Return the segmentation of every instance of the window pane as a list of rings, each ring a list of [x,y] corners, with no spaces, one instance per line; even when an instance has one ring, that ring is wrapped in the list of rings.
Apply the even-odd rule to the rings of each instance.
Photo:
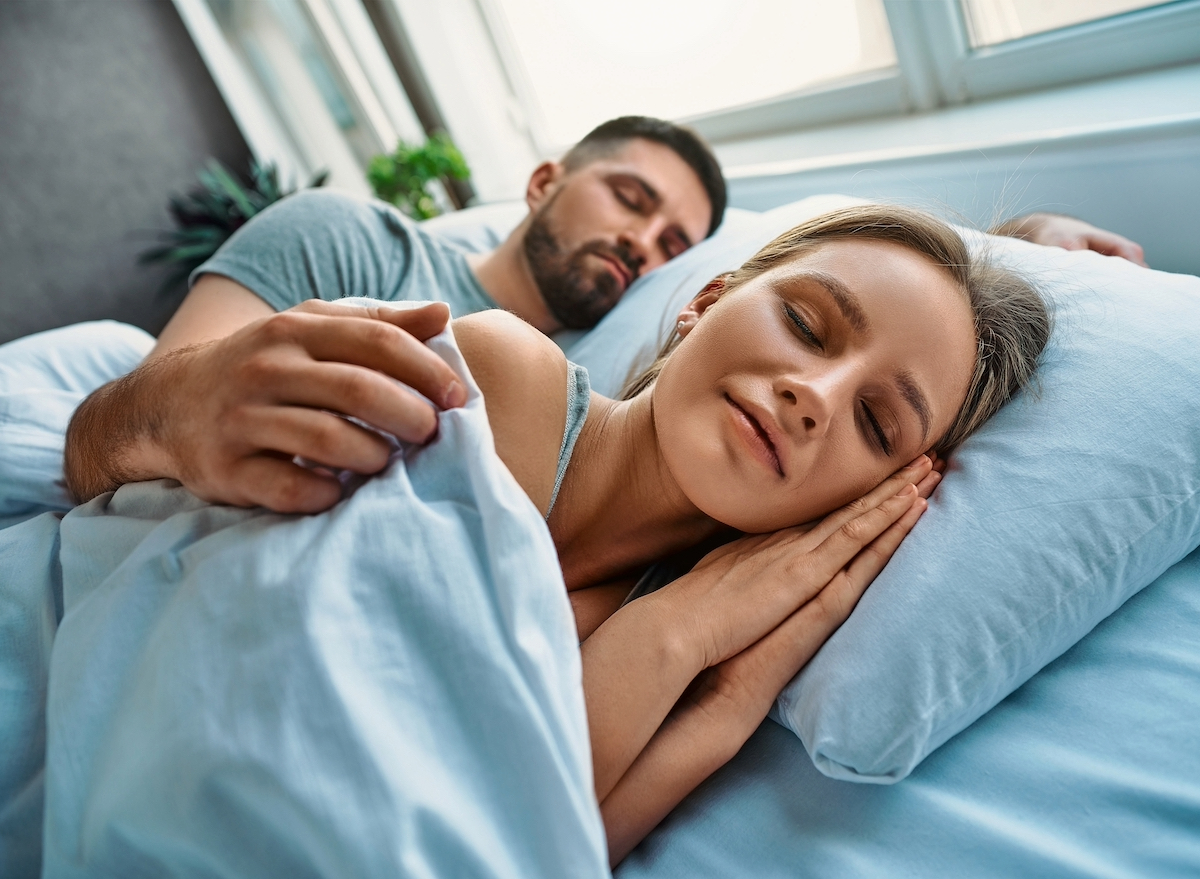
[[[379,148],[365,123],[363,111],[352,96],[299,0],[206,0],[229,45],[275,111],[299,155],[310,170],[324,169],[330,171],[332,184],[358,191],[367,191],[362,170]]]
[[[1135,10],[1168,4],[1162,0],[960,0],[968,24],[972,45],[977,48],[1014,40],[1031,35],[1110,17]]]
[[[606,0],[484,0],[487,15],[544,149],[558,149],[575,142],[596,124],[618,115],[639,114],[678,119],[785,95],[823,81],[895,65],[895,54],[880,0]]]

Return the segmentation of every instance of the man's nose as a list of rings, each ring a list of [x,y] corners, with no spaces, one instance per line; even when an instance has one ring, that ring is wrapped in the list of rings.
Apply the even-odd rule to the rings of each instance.
[[[639,274],[650,271],[665,262],[665,258],[657,246],[657,240],[660,234],[655,223],[647,222],[626,229],[619,237],[619,242],[637,264],[639,269]]]
[[[799,436],[814,438],[825,436],[829,428],[844,379],[834,374],[817,372],[806,375],[790,373],[779,376],[775,383],[775,391],[784,402],[782,417],[785,421],[785,428]]]

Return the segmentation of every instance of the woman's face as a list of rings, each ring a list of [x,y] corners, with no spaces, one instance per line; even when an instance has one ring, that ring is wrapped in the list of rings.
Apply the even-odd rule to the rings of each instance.
[[[745,532],[766,532],[812,520],[866,493],[891,473],[926,451],[949,427],[962,404],[974,366],[976,343],[970,304],[946,272],[921,255],[894,243],[835,239],[722,295],[710,288],[681,313],[683,340],[669,358],[653,388],[654,424],[667,468],[691,502],[712,518]]]

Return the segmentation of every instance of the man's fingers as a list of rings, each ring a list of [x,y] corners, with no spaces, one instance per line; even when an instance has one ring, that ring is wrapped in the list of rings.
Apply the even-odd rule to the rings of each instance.
[[[448,364],[423,343],[404,331],[386,322],[352,319],[327,323],[307,339],[306,349],[314,359],[365,366],[374,369],[409,386],[443,408],[452,408],[465,402],[465,388]]]
[[[310,299],[296,306],[294,310],[337,317],[353,317],[384,321],[403,330],[423,342],[445,329],[451,317],[449,308],[445,303],[435,302],[415,308],[401,308],[384,305],[366,305],[336,301],[330,302],[318,299]]]
[[[308,408],[291,406],[262,406],[244,412],[242,437],[254,448],[279,453],[290,459],[295,456],[335,469],[343,469],[365,474],[378,472],[386,465],[392,448],[384,438],[331,413]]]
[[[315,513],[328,509],[341,499],[341,486],[335,478],[321,474],[283,459],[264,454],[248,457],[239,462],[235,475],[239,498],[236,503],[243,506],[260,505],[281,513]]]
[[[280,341],[299,344],[313,359],[365,367],[380,372],[409,386],[443,408],[452,408],[465,402],[466,394],[464,386],[446,362],[412,335],[386,321],[352,317],[333,320],[323,316],[283,312],[273,318],[274,324],[267,324],[265,332],[278,335]]]
[[[430,404],[388,377],[368,368],[336,362],[299,362],[277,376],[275,389],[280,403],[333,411],[355,418],[406,441],[421,443],[429,441],[437,430],[437,412]]]
[[[443,331],[449,322],[451,316],[449,307],[442,303],[434,303],[415,309],[382,308],[380,318],[404,330],[418,340],[423,342]]]
[[[1086,246],[1097,252],[1107,255],[1120,257],[1147,268],[1143,248],[1135,242],[1114,233],[1105,233],[1103,234],[1094,234],[1087,239]]]

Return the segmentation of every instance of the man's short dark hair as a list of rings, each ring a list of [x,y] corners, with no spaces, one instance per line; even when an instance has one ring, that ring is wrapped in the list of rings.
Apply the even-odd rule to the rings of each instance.
[[[624,116],[603,123],[590,132],[566,153],[562,161],[568,172],[614,153],[631,140],[638,138],[662,144],[676,153],[697,175],[710,201],[711,218],[707,236],[711,236],[721,223],[727,200],[726,184],[717,160],[705,142],[692,130],[661,119],[641,116]]]

